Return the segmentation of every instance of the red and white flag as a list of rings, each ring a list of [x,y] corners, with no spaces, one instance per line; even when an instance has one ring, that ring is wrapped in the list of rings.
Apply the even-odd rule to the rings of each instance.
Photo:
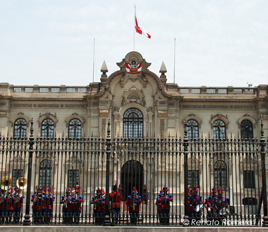
[[[150,39],[151,37],[151,35],[147,33],[138,26],[137,18],[135,14],[135,28],[137,33],[144,35],[148,38]]]

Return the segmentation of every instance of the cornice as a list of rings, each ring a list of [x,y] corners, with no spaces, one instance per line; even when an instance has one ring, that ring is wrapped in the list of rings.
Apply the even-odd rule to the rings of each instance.
[[[50,102],[65,101],[83,101],[85,100],[84,97],[79,97],[81,98],[44,98],[46,99],[42,98],[13,98],[12,101],[17,102],[15,101],[31,102],[35,102],[40,101],[38,102],[42,102],[46,101],[44,102],[52,101]]]
[[[254,103],[259,102],[255,99],[207,99],[193,98],[189,99],[185,98],[183,98],[182,103],[185,102],[202,102],[209,103],[213,102],[217,103],[221,102],[222,103],[228,103],[232,102],[233,103]]]

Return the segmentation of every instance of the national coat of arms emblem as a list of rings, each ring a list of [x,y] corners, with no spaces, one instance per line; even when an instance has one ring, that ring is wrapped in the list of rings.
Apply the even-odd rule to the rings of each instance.
[[[126,63],[126,69],[127,73],[132,74],[139,74],[141,72],[142,66],[140,62],[136,63],[136,61],[132,61],[130,64],[130,62]]]

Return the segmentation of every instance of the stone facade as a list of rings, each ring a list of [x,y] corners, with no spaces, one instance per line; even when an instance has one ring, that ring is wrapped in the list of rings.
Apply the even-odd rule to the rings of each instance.
[[[33,117],[35,137],[39,137],[41,132],[40,126],[44,119],[49,118],[54,121],[54,137],[68,137],[68,125],[71,119],[78,118],[82,123],[82,136],[105,136],[107,120],[111,118],[111,135],[123,137],[123,116],[127,109],[135,108],[142,112],[143,118],[143,137],[150,136],[160,136],[183,137],[184,122],[193,119],[198,122],[199,132],[199,137],[213,137],[213,123],[218,119],[222,120],[226,127],[226,137],[240,137],[240,124],[245,119],[250,121],[253,126],[254,137],[258,138],[260,134],[260,121],[263,120],[264,126],[264,137],[268,138],[268,85],[260,85],[256,87],[195,87],[181,87],[176,84],[166,83],[166,67],[162,64],[159,76],[149,70],[150,64],[137,52],[129,52],[121,62],[117,63],[119,70],[113,73],[108,78],[106,64],[101,68],[102,74],[99,83],[92,83],[87,86],[16,86],[6,83],[0,83],[0,131],[2,135],[13,136],[13,124],[19,118],[24,118],[27,123],[27,138],[29,134],[29,122]]]

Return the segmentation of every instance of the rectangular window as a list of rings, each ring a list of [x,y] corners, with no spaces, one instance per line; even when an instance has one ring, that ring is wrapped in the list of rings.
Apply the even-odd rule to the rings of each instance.
[[[191,89],[191,93],[200,93],[200,89]]]
[[[227,93],[227,89],[218,89],[218,93],[222,93],[223,94]]]
[[[254,171],[246,170],[244,170],[244,188],[255,188],[255,184]]]
[[[217,91],[214,89],[207,89],[207,93],[215,93]]]
[[[40,90],[38,91],[43,92],[48,92],[50,90],[47,88],[40,88]]]
[[[23,90],[20,88],[14,88],[14,92],[21,92]]]
[[[12,172],[12,185],[13,187],[17,185],[16,181],[17,181],[18,178],[23,177],[23,169],[13,169]]]
[[[189,93],[189,89],[180,89],[180,93]]]
[[[199,170],[188,170],[188,186],[189,184],[191,188],[197,186],[199,189]]]
[[[68,187],[73,188],[75,188],[76,185],[79,184],[79,170],[68,170]]]
[[[67,88],[67,92],[75,92],[77,90],[74,88]]]
[[[33,92],[33,88],[25,88],[25,92]]]
[[[60,88],[51,88],[51,92],[60,92]]]
[[[85,88],[78,88],[78,92],[86,92],[88,90]]]

